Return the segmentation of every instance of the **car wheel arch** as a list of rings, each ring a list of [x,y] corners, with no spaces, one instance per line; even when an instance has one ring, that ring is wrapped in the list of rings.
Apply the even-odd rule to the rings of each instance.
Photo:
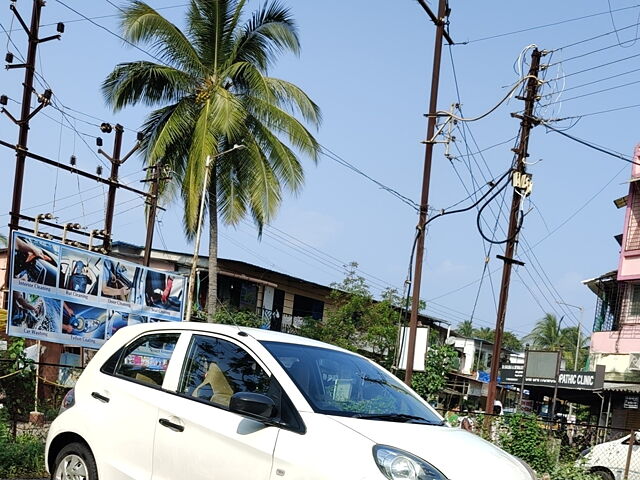
[[[597,474],[598,472],[603,473],[608,476],[609,479],[613,480],[615,479],[615,475],[608,468],[599,466],[595,466],[597,467],[592,467],[588,472]],[[607,477],[602,477],[605,478]]]
[[[74,443],[82,443],[91,453],[95,457],[91,448],[84,438],[73,432],[64,432],[59,434],[51,441],[48,452],[47,459],[47,464],[51,473],[55,467],[55,463],[59,452],[67,445]]]

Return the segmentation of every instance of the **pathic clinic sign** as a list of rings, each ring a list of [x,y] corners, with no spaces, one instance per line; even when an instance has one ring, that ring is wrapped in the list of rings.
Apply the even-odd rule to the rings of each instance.
[[[7,331],[9,335],[93,348],[98,348],[120,328],[132,324],[163,321],[181,321],[183,312],[183,302],[186,292],[186,278],[178,274],[156,270],[30,235],[14,232],[11,254],[9,316]]]

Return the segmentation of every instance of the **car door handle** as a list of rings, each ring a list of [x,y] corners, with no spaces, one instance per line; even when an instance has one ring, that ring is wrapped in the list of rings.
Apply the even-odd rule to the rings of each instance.
[[[110,400],[109,398],[96,392],[92,392],[91,395],[94,398],[104,403],[108,403]]]
[[[172,422],[165,418],[161,418],[160,417],[159,422],[161,425],[170,429],[177,432],[183,432],[184,430],[184,426]]]

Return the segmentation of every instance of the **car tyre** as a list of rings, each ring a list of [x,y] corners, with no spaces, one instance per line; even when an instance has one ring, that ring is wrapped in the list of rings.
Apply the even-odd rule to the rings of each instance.
[[[614,476],[609,472],[605,470],[596,470],[591,472],[597,477],[602,480],[615,480]]]
[[[52,480],[98,480],[98,476],[97,467],[93,455],[87,446],[81,443],[74,442],[62,448],[56,457],[54,470],[53,468]]]

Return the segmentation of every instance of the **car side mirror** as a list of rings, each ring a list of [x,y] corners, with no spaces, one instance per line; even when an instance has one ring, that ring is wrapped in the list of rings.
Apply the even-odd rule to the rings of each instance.
[[[267,421],[272,419],[275,409],[275,402],[269,397],[262,394],[247,392],[239,392],[231,396],[229,406],[230,411],[261,421]]]

